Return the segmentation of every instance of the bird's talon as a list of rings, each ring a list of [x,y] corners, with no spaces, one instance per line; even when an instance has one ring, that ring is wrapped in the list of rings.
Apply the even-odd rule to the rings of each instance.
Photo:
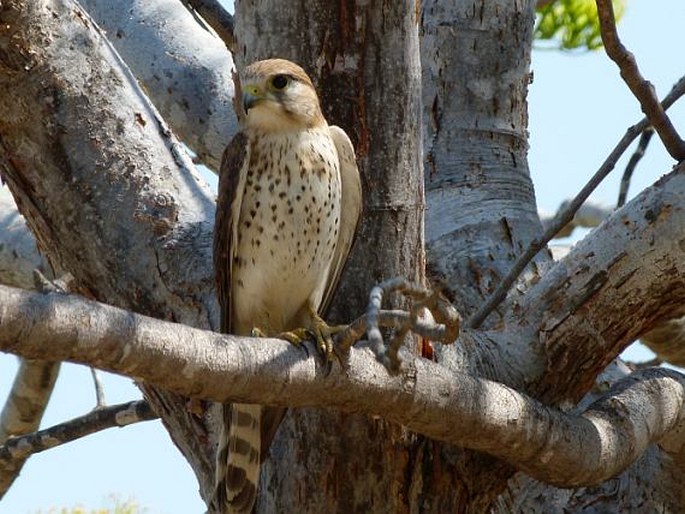
[[[268,336],[266,334],[264,331],[257,327],[253,327],[251,331],[251,336],[254,337],[264,338]]]

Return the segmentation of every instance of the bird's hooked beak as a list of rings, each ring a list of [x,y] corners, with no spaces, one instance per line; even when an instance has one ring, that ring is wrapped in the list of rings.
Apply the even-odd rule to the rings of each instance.
[[[258,103],[266,98],[264,91],[257,85],[249,84],[243,87],[243,92],[242,96],[243,106],[245,114],[247,114],[250,108],[254,107]]]

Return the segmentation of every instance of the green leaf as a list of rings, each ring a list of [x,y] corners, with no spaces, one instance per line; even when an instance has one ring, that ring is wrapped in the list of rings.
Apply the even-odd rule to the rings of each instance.
[[[555,0],[538,8],[534,36],[536,40],[546,42],[541,48],[549,48],[565,50],[595,50],[602,46],[599,23],[595,0]],[[625,10],[625,0],[613,0],[614,13],[617,21],[621,18]]]

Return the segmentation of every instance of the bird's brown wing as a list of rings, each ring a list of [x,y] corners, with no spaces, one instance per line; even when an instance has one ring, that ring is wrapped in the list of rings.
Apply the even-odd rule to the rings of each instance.
[[[248,150],[248,137],[242,132],[238,132],[230,142],[223,154],[220,169],[216,210],[213,251],[216,291],[220,307],[220,332],[225,333],[230,333],[232,328],[231,287],[231,279],[233,259],[235,251],[233,244],[237,242],[237,230],[249,159]]]
[[[340,166],[341,188],[341,209],[339,235],[327,280],[322,301],[319,312],[324,313],[329,305],[351,248],[358,223],[361,216],[362,202],[361,182],[353,145],[344,130],[336,126],[329,126],[330,134],[338,154]]]

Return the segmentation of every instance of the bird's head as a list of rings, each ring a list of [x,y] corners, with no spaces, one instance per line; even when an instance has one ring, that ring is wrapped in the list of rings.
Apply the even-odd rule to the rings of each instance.
[[[295,130],[315,127],[326,123],[321,112],[318,97],[310,78],[300,66],[283,59],[270,59],[256,62],[246,67],[241,74],[241,84],[243,104],[245,115],[244,125],[248,128],[255,128],[264,131]]]

